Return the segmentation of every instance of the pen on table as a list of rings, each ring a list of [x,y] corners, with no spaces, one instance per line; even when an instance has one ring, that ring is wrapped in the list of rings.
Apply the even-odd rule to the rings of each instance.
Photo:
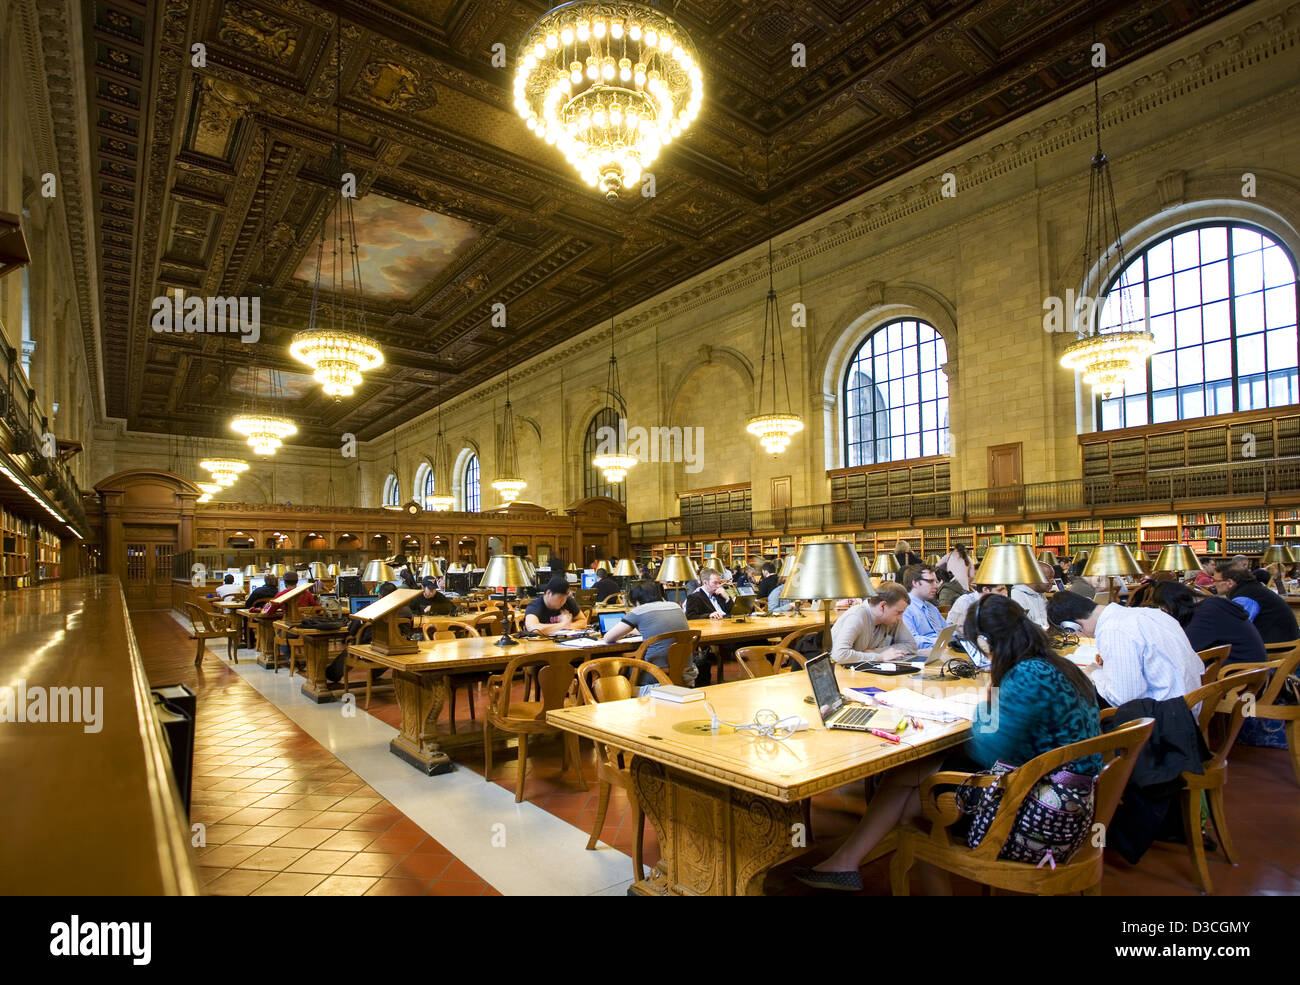
[[[902,741],[896,734],[876,729],[867,729],[869,733],[892,743],[898,744]]]

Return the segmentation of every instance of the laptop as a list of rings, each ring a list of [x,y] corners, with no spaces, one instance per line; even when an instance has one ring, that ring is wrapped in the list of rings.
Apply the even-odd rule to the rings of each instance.
[[[957,642],[971,662],[975,664],[980,670],[986,670],[990,668],[991,664],[991,660],[972,642],[961,638],[957,638]]]
[[[828,654],[823,654],[808,661],[806,667],[813,691],[814,700],[826,728],[859,731],[878,729],[891,732],[896,729],[901,718],[899,714],[887,709],[848,704],[838,685],[833,662]]]
[[[734,600],[731,612],[731,617],[737,619],[742,618],[752,613],[754,608],[754,595],[749,595],[741,594]]]
[[[751,586],[745,586],[737,589],[737,594],[740,596],[749,596],[751,597],[756,595],[755,589]]]
[[[609,611],[597,613],[599,631],[602,637],[622,621],[622,617],[627,613],[623,611]],[[632,632],[622,638],[627,641],[634,641],[642,638],[639,629],[633,628]]]
[[[943,659],[948,649],[949,642],[953,637],[957,629],[956,625],[946,625],[938,634],[934,643],[930,648],[918,648],[918,656],[924,658],[927,664],[936,662]]]
[[[379,595],[373,596],[353,596],[349,598],[350,613],[354,614],[374,602],[378,601]]]

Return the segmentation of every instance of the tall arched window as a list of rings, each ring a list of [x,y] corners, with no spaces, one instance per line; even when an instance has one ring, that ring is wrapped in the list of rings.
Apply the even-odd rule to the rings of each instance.
[[[382,506],[396,506],[400,505],[400,491],[397,478],[395,475],[390,474],[385,481],[383,492]]]
[[[433,469],[426,461],[418,467],[416,474],[414,492],[415,500],[423,506],[426,502],[427,498],[435,494],[435,483]]]
[[[934,327],[922,320],[907,318],[888,323],[871,332],[853,355],[844,381],[845,463],[848,467],[943,454],[948,452],[948,380],[939,367],[947,362],[946,344]]]
[[[480,512],[480,502],[479,460],[476,454],[470,454],[466,460],[462,475],[462,507],[464,512]]]
[[[586,431],[583,447],[583,484],[584,496],[604,496],[612,498],[622,503],[626,503],[625,480],[617,483],[607,482],[600,469],[592,465],[592,457],[600,453],[618,452],[619,414],[612,408],[606,407],[594,416]],[[608,429],[604,434],[600,434],[602,428]]]
[[[1125,382],[1125,393],[1097,401],[1098,428],[1107,430],[1285,405],[1298,402],[1297,282],[1295,260],[1281,244],[1255,227],[1231,223],[1215,223],[1179,230],[1158,241],[1134,258],[1119,275],[1119,290],[1109,294],[1099,323],[1103,330],[1124,323],[1138,328],[1147,321],[1157,347],[1144,371]]]

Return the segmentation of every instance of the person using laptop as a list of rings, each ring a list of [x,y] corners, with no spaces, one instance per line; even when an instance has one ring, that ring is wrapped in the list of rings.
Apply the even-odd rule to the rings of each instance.
[[[547,584],[544,593],[531,601],[525,611],[524,628],[526,632],[549,636],[561,632],[586,629],[588,623],[576,599],[571,594],[569,582],[565,578],[553,576]]]
[[[908,595],[909,603],[903,614],[903,622],[912,636],[919,650],[926,651],[933,645],[940,631],[944,628],[945,620],[933,602],[939,586],[939,581],[933,569],[925,565],[912,565],[903,570],[901,582]]]
[[[910,598],[901,585],[887,581],[881,585],[874,597],[861,604],[852,607],[839,617],[832,629],[832,658],[835,663],[872,663],[904,660],[917,654],[917,644],[902,619]]]
[[[454,610],[453,603],[440,591],[444,579],[427,576],[422,581],[422,594],[411,600],[408,606],[413,614],[418,615],[441,616],[450,616]]]
[[[909,823],[921,815],[920,785],[942,767],[966,772],[991,769],[997,761],[1015,768],[1053,749],[1100,735],[1100,718],[1095,689],[1082,671],[1053,651],[1044,631],[1033,622],[1019,605],[1001,595],[985,594],[968,614],[963,629],[967,638],[979,640],[991,659],[991,679],[999,714],[977,715],[972,724],[971,738],[962,748],[898,767],[888,773],[853,833],[825,860],[812,867],[793,870],[797,880],[816,888],[856,892],[862,890],[861,861],[897,826]],[[1059,865],[1079,846],[1059,844],[1049,831],[1042,833],[1017,827],[1017,833],[1042,843]],[[942,894],[949,890],[946,878],[924,865],[917,872],[927,892]],[[1087,776],[1098,776],[1102,767],[1101,756],[1093,755],[1064,765],[1064,769]]]
[[[635,632],[639,632],[643,640],[650,639],[661,634],[690,629],[683,610],[677,603],[664,600],[661,587],[656,581],[642,580],[630,584],[628,592],[630,601],[634,607],[622,616],[618,623],[605,633],[602,642],[614,643]],[[656,666],[667,670],[667,654],[671,641],[664,640],[648,649],[645,659]],[[691,687],[699,674],[694,661],[688,661],[683,673],[684,686]],[[643,672],[639,685],[646,686],[656,682],[649,674]]]
[[[224,599],[241,593],[242,589],[235,584],[235,579],[233,574],[227,573],[224,577],[222,585],[218,587],[215,593],[218,599]]]
[[[775,564],[770,561],[764,561],[761,567],[762,576],[755,589],[758,596],[764,598],[769,598],[773,590],[779,586],[779,581]]]
[[[722,619],[729,615],[733,604],[723,587],[723,576],[712,569],[705,569],[699,587],[689,594],[685,604],[685,614],[687,619],[704,618]]]

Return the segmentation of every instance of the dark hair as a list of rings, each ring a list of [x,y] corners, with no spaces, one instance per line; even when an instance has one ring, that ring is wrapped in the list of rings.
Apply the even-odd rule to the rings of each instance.
[[[1072,562],[1069,567],[1068,572],[1070,578],[1081,577],[1086,563],[1086,559],[1080,559]]]
[[[1230,580],[1237,584],[1242,584],[1250,581],[1253,577],[1248,569],[1231,559],[1215,562],[1215,571],[1225,580]]]
[[[271,574],[266,574],[264,582],[264,587],[274,589],[278,587],[280,583],[278,576]]]
[[[571,589],[566,577],[560,576],[553,576],[547,583],[545,591],[554,594],[567,595]]]
[[[1266,568],[1262,567],[1254,570],[1253,575],[1256,580],[1267,585],[1272,578],[1272,573]]]
[[[904,588],[910,592],[914,584],[922,579],[923,575],[927,571],[933,572],[933,569],[927,565],[921,564],[913,564],[906,567],[903,571],[900,580]]]
[[[233,574],[227,573],[224,577],[223,584],[234,584],[234,578]]]
[[[776,574],[776,567],[774,563],[770,561],[764,561],[761,567],[761,571],[767,574]]]
[[[1097,607],[1098,603],[1070,590],[1056,593],[1047,605],[1047,615],[1050,624],[1057,627],[1068,621],[1078,623],[1090,616]]]
[[[968,564],[970,564],[970,559],[963,544],[954,544],[952,550]]]
[[[283,577],[283,584],[287,587],[297,586],[298,578],[297,571],[291,570],[285,573]]]
[[[663,600],[663,594],[661,586],[653,580],[639,580],[634,582],[629,586],[628,593],[629,601],[635,606]]]
[[[1200,598],[1186,586],[1176,581],[1163,581],[1156,584],[1152,592],[1154,604],[1165,611],[1185,627],[1189,624],[1193,617]]]
[[[908,599],[908,594],[901,585],[891,582],[884,582],[869,600],[871,604],[883,603],[888,606]]]
[[[954,576],[945,566],[941,565],[935,569],[936,576],[942,584],[953,580]]]
[[[398,590],[395,583],[387,581],[378,586],[376,594],[380,598],[384,597]]]
[[[996,688],[1011,670],[1025,659],[1041,659],[1056,669],[1073,685],[1080,697],[1096,704],[1096,691],[1086,675],[1077,667],[1054,652],[1044,631],[1028,617],[1024,609],[1011,599],[991,594],[981,597],[967,612],[963,633],[967,639],[975,640],[982,636],[987,639],[991,658],[991,684]]]

